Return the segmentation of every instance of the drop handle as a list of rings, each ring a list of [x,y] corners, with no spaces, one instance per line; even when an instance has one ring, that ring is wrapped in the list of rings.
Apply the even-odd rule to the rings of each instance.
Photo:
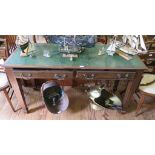
[[[121,78],[121,74],[117,74],[117,77],[120,78]]]
[[[129,74],[125,74],[125,77],[128,78],[129,76]]]
[[[128,78],[129,76],[129,74],[127,73],[123,75],[119,74],[117,74],[117,77],[120,78]]]
[[[31,77],[32,75],[30,72],[27,76],[27,77]]]
[[[84,73],[84,77],[88,80],[93,80],[95,76],[94,74],[89,75],[85,74]]]
[[[29,73],[25,76],[25,74],[24,76],[22,72],[20,75],[22,78],[23,79],[27,80],[31,79],[32,75],[33,74]]]
[[[54,74],[54,78],[60,80],[62,80],[66,78],[68,76],[65,74],[61,75],[57,74]]]

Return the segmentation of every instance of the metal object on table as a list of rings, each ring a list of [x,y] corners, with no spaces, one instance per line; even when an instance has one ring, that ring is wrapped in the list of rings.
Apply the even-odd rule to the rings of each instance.
[[[67,42],[66,39],[68,39],[64,37],[63,40],[63,42],[61,43],[59,43],[59,52],[63,54],[62,57],[66,57],[65,58],[67,57],[70,58],[70,62],[71,60],[72,62],[73,58],[77,58],[79,54],[83,51],[84,51],[85,48],[81,45],[83,44],[77,44],[76,40],[76,36],[75,35],[73,40],[72,43]]]
[[[72,59],[74,58],[78,58],[78,55],[86,49],[83,47],[78,46],[74,45],[75,46],[71,45],[66,45],[64,41],[64,45],[60,45],[59,48],[59,52],[62,53],[62,57],[66,58],[70,58],[70,61],[74,60]]]
[[[99,49],[98,55],[101,56],[99,55],[104,55],[106,52],[104,45],[101,49]]]
[[[64,91],[59,85],[57,82],[53,81],[49,81],[45,83],[44,83],[41,88],[41,91],[42,97],[47,108],[51,113],[57,114],[63,112],[67,109],[69,104],[69,100],[67,95]]]

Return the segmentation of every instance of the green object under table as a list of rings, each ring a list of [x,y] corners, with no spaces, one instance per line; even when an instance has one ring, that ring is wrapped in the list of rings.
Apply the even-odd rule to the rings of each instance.
[[[28,110],[27,105],[25,101],[24,96],[22,93],[21,87],[17,81],[18,78],[23,79],[55,79],[59,80],[68,79],[74,80],[78,79],[87,80],[128,80],[128,85],[123,100],[123,107],[126,108],[129,104],[131,98],[139,84],[143,71],[147,68],[137,55],[132,59],[128,61],[119,56],[115,54],[114,56],[110,56],[106,54],[102,55],[98,55],[99,50],[105,45],[101,44],[97,44],[92,48],[87,48],[81,53],[80,53],[78,58],[73,58],[73,62],[68,58],[64,58],[60,52],[59,54],[59,49],[58,45],[54,44],[31,44],[29,49],[31,54],[31,56],[24,57],[20,57],[20,48],[17,48],[5,62],[4,67],[5,65],[6,72],[14,90],[16,94],[17,98],[23,109]],[[52,57],[44,57],[42,53],[46,50],[51,52]]]

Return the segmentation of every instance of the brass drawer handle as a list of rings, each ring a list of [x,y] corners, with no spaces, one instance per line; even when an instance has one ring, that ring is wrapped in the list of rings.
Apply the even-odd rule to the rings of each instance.
[[[27,80],[31,79],[32,75],[33,74],[29,73],[25,76],[25,74],[24,76],[22,72],[20,75],[22,78],[23,79]]]
[[[58,80],[62,80],[66,78],[68,76],[65,74],[61,75],[57,74],[54,74],[54,78]]]
[[[94,74],[89,75],[85,74],[82,75],[88,80],[92,80],[96,77],[95,76]]]
[[[126,75],[125,73],[125,77],[128,78],[129,76],[128,72]]]
[[[119,74],[117,74],[117,77],[120,78],[128,78],[129,76],[129,74],[127,73],[123,75]]]
[[[117,74],[117,77],[120,78],[121,78],[121,74]]]
[[[27,77],[31,77],[32,75],[30,72],[27,76]]]

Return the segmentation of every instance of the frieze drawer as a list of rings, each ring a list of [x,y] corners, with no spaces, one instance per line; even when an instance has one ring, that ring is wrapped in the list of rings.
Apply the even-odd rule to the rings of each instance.
[[[78,71],[76,75],[76,78],[80,78],[86,80],[91,80],[106,79],[117,79],[115,80],[120,79],[118,80],[123,79],[134,79],[135,75],[135,72],[124,72],[108,71]]]
[[[56,79],[58,80],[71,79],[73,78],[73,72],[71,71],[53,70],[55,71],[43,70],[35,71],[29,70],[25,71],[21,70],[14,70],[14,75],[15,73],[16,78],[20,78],[28,80],[33,78],[36,79]]]
[[[6,55],[5,50],[1,50],[0,48],[0,58],[6,58]]]

